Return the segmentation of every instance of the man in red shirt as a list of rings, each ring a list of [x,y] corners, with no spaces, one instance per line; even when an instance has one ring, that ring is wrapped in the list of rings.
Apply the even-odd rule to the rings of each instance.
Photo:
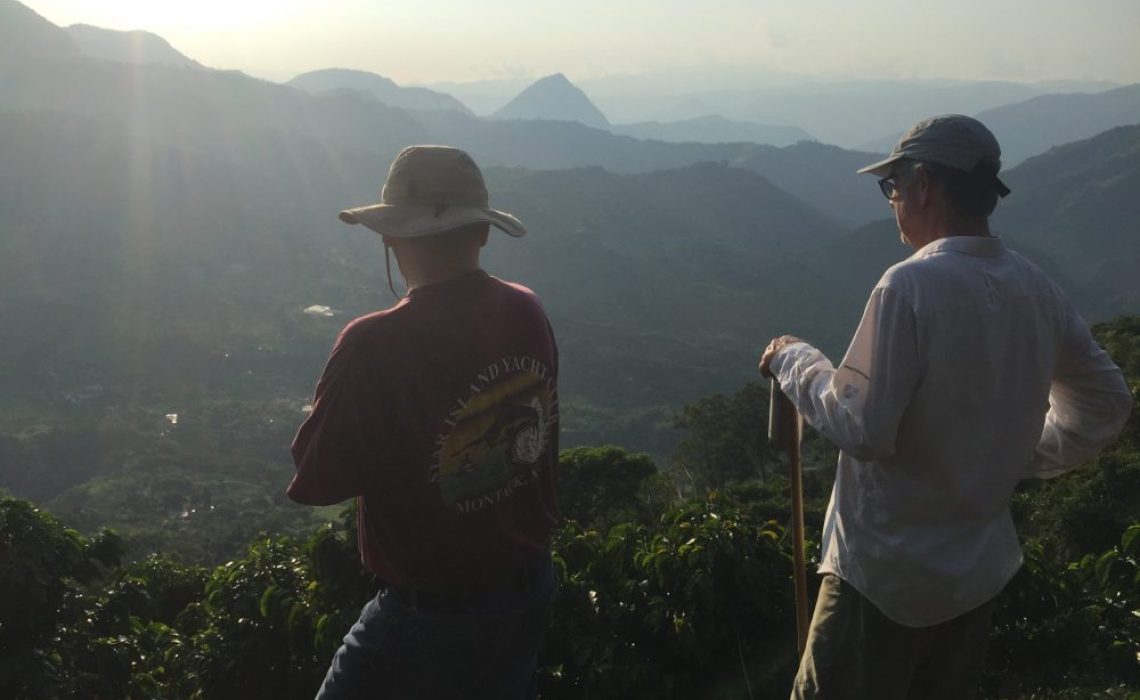
[[[481,172],[466,152],[444,146],[411,146],[394,159],[378,204],[340,212],[341,220],[373,229],[395,255],[409,291],[394,307],[353,320],[341,333],[318,385],[312,411],[292,445],[297,471],[287,494],[301,504],[324,505],[357,498],[360,552],[364,566],[387,585],[366,605],[335,656],[318,697],[533,697],[537,648],[544,636],[555,586],[547,540],[556,520],[554,472],[558,449],[557,350],[552,330],[538,298],[528,288],[493,278],[479,267],[479,254],[492,225],[517,238],[527,231],[514,216],[490,209]]]

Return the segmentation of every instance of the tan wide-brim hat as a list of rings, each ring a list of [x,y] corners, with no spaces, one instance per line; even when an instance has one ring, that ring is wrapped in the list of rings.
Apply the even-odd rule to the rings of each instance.
[[[517,218],[508,213],[489,208],[488,195],[480,169],[466,152],[454,147],[433,145],[417,145],[404,148],[393,161],[381,192],[380,203],[341,211],[338,218],[347,223],[363,225],[383,235],[398,238],[410,238],[427,236],[470,224],[486,222],[515,237],[525,236],[526,228]]]

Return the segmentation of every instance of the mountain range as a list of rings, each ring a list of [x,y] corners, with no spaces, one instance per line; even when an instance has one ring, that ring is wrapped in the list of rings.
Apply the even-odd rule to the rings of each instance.
[[[1003,150],[1003,160],[1009,167],[1057,146],[1088,138],[1115,127],[1140,123],[1140,83],[1097,93],[1084,93],[1045,95],[1014,104],[1000,106],[977,114],[977,118],[989,126],[998,138]]]
[[[0,66],[17,61],[56,61],[79,57],[81,53],[73,40],[60,28],[47,21],[28,7],[15,0],[0,0]]]
[[[612,124],[582,90],[560,73],[540,79],[524,89],[503,107],[493,114],[495,119],[540,120],[573,122],[642,140],[656,140],[675,143],[751,143],[784,146],[813,138],[806,131],[794,126],[777,126],[730,120],[715,114],[704,115],[690,119],[669,122],[651,121],[628,124]]]
[[[1140,125],[1114,128],[1091,138],[1061,146],[1022,163],[1001,176],[1013,192],[1000,201],[991,219],[991,229],[1012,247],[1036,262],[1065,288],[1087,319],[1104,320],[1120,314],[1135,314],[1140,308],[1140,284],[1134,272],[1140,268],[1140,200],[1134,196],[1140,189]],[[898,232],[893,220],[875,221],[822,247],[810,257],[821,273],[835,284],[837,294],[864,295],[882,270],[906,256],[910,251],[898,242]]]
[[[497,119],[518,120],[552,120],[577,122],[586,126],[604,129],[610,125],[606,118],[580,89],[575,86],[560,72],[537,80],[525,89],[492,116]]]
[[[748,112],[749,99],[763,103],[764,115],[801,115],[799,123],[815,123],[801,113],[811,107],[824,116],[839,113],[852,124],[867,120],[898,123],[912,115],[914,122],[924,116],[951,111],[975,113],[971,108],[999,104],[976,115],[995,132],[1003,146],[1003,161],[1009,168],[1054,146],[1089,137],[1116,126],[1140,123],[1140,85],[1107,88],[1100,84],[1097,91],[1039,95],[1039,86],[998,83],[976,83],[965,85],[922,85],[876,84],[864,91],[833,86],[813,94],[804,87],[773,94],[686,97],[677,113],[713,110],[709,102],[717,102],[729,111]],[[714,144],[741,143],[782,146],[815,139],[800,126],[772,126],[751,121],[735,121],[714,113],[671,121],[652,121],[622,124],[607,119],[583,91],[559,74],[539,80],[514,98],[496,117],[527,118],[580,123],[642,140]],[[901,131],[866,142],[856,150],[873,153],[888,153],[901,135]],[[1057,88],[1080,88],[1083,84],[1057,84]],[[825,140],[838,144],[851,138],[844,136]],[[840,218],[851,221],[850,213]]]
[[[648,112],[663,121],[687,119],[713,113],[735,120],[769,124],[788,124],[798,126],[823,142],[850,148],[866,148],[867,141],[884,135],[900,132],[923,117],[948,112],[974,114],[996,107],[1040,96],[1046,92],[1036,86],[1018,83],[991,81],[961,83],[944,81],[853,81],[835,83],[813,82],[748,89],[676,93],[644,101],[641,110],[623,110],[621,105],[633,99],[628,92],[613,96],[595,96],[596,101],[616,121],[642,121],[634,116]]]
[[[170,456],[168,414],[199,431],[198,463],[268,465],[287,474],[288,427],[298,422],[334,336],[348,319],[392,302],[383,289],[382,250],[373,233],[337,221],[339,209],[375,201],[392,155],[409,142],[449,142],[468,149],[485,170],[493,206],[517,213],[531,231],[522,241],[498,236],[485,250],[488,271],[530,285],[541,295],[557,330],[563,357],[562,399],[566,445],[612,442],[664,456],[672,446],[672,416],[685,403],[755,378],[756,353],[771,336],[788,331],[809,338],[834,356],[842,352],[871,285],[886,266],[906,255],[873,179],[853,172],[879,156],[811,142],[789,145],[667,143],[624,136],[565,120],[484,120],[457,110],[400,109],[348,85],[315,94],[231,72],[154,64],[132,65],[83,55],[72,36],[8,0],[0,0],[0,124],[0,325],[7,332],[0,353],[0,486],[50,499],[145,458],[172,461],[187,474],[200,465]],[[1058,277],[1092,320],[1138,308],[1140,291],[1134,272],[1140,262],[1140,127],[1122,127],[1036,155],[1002,176],[1013,190],[993,218],[996,231]],[[57,437],[72,424],[82,426],[65,450]],[[115,450],[100,446],[115,435]]]
[[[618,125],[612,125],[608,128],[612,133],[630,136],[640,139],[653,139],[672,142],[721,143],[738,142],[784,146],[814,139],[803,129],[793,126],[775,126],[745,122],[732,121],[718,115],[706,115],[692,119],[670,122],[652,121]]]
[[[67,27],[66,31],[83,54],[95,58],[131,64],[154,64],[178,66],[186,68],[203,68],[200,64],[175,49],[163,38],[152,33],[139,30],[129,31],[111,30],[84,24],[76,24]]]
[[[1140,311],[1140,284],[1135,271],[1140,270],[1140,186],[1140,125],[1115,128],[1086,140],[1060,146],[1028,160],[1002,177],[1014,191],[995,212],[994,223],[1000,230],[1014,230],[1053,259],[1070,281],[1070,290],[1094,318]]]
[[[1002,146],[1004,167],[1012,167],[1033,156],[1043,153],[1056,146],[1088,138],[1114,127],[1140,123],[1140,84],[1120,87],[1100,92],[1044,95],[983,111],[975,116],[992,130]],[[863,146],[870,150],[889,151],[901,135],[901,133],[873,140]]]
[[[365,71],[342,69],[324,69],[300,74],[285,84],[313,94],[318,94],[338,90],[352,90],[367,94],[390,106],[410,110],[448,110],[470,115],[471,111],[460,101],[448,94],[419,87],[401,87],[390,79]]]
[[[858,226],[882,217],[889,212],[884,201],[871,195],[876,191],[875,181],[867,175],[855,175],[858,169],[882,158],[882,154],[848,150],[815,142],[808,141],[781,148],[761,145],[750,147],[730,161],[733,165],[757,172],[780,187],[823,211],[836,220],[848,226]]]
[[[53,111],[113,115],[136,128],[142,139],[147,134],[186,142],[195,148],[245,162],[276,162],[294,152],[321,149],[317,163],[326,163],[330,173],[347,172],[339,161],[371,154],[383,162],[409,143],[451,143],[469,150],[480,164],[552,169],[597,165],[619,172],[642,172],[705,161],[728,162],[754,149],[754,144],[670,143],[640,140],[570,121],[550,120],[487,120],[450,110],[401,110],[357,90],[341,90],[309,96],[289,88],[228,71],[206,70],[186,72],[165,65],[143,65],[127,70],[119,63],[85,59],[78,52],[67,60],[40,61],[33,56],[0,64],[0,109],[10,112]],[[74,46],[65,32],[34,15],[34,29],[68,46]],[[285,142],[271,154],[266,142]],[[790,168],[795,160],[794,153],[785,159]],[[811,193],[793,193],[807,200]],[[809,160],[822,152],[811,151]],[[367,75],[369,84],[379,82]]]

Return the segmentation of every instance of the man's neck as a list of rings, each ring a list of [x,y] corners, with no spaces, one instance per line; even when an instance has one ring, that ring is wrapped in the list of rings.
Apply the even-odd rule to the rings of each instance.
[[[932,242],[945,238],[959,236],[992,237],[988,221],[984,218],[976,221],[953,221],[949,220],[936,222],[931,227],[926,236],[923,236],[921,240],[912,241],[912,246],[917,250]]]
[[[405,274],[405,280],[409,291],[442,283],[449,281],[481,269],[477,261],[471,264],[437,266],[411,271]]]
[[[988,219],[984,218],[975,220],[951,222],[945,227],[944,233],[939,237],[964,236],[988,237],[992,236],[989,225]]]

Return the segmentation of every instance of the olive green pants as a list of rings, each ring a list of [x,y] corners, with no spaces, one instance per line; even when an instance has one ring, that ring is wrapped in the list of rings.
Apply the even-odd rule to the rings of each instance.
[[[994,600],[951,620],[931,627],[911,628],[890,620],[849,584],[836,576],[829,574],[824,577],[809,631],[808,639],[791,695],[792,700],[969,700],[976,697],[988,641]]]

